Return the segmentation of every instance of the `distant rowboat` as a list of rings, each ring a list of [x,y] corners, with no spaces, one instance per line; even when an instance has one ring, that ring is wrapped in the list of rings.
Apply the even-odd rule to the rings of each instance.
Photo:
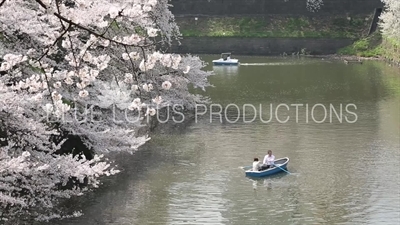
[[[232,66],[239,65],[239,60],[237,59],[231,59],[231,53],[222,53],[220,59],[214,60],[212,61],[214,66],[225,66],[223,65]]]
[[[287,157],[279,159],[278,159],[274,161],[275,167],[270,168],[266,170],[260,171],[254,171],[252,170],[252,166],[248,166],[242,167],[245,171],[246,176],[253,177],[263,177],[286,171],[288,162],[289,162],[289,158]]]

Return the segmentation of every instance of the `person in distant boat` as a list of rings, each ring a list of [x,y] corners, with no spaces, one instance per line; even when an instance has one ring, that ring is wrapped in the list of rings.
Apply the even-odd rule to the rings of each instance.
[[[253,171],[259,171],[262,165],[258,158],[254,158],[253,165]]]
[[[267,155],[264,157],[263,164],[261,167],[261,170],[269,169],[270,168],[274,165],[275,157],[276,156],[272,155],[272,151],[270,150],[269,150]]]

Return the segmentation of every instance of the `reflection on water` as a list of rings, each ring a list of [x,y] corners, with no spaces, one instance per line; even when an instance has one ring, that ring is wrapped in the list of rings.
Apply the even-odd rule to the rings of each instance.
[[[327,121],[321,124],[290,121],[286,123],[273,122],[266,124],[258,120],[251,123],[220,123],[218,119],[212,122],[206,117],[178,132],[161,132],[153,136],[152,141],[132,156],[122,154],[116,158],[124,172],[115,177],[108,178],[100,189],[76,202],[73,209],[83,209],[84,216],[80,218],[53,222],[52,224],[163,224],[233,224],[238,225],[271,224],[277,225],[300,224],[400,224],[399,174],[400,162],[400,77],[397,70],[391,69],[381,63],[369,62],[362,64],[346,65],[340,62],[324,62],[313,60],[305,62],[301,59],[297,65],[213,67],[217,75],[210,78],[215,87],[206,91],[214,103],[259,104],[282,103],[319,103],[326,104],[353,103],[357,105],[358,120],[354,124]],[[278,159],[287,156],[290,160],[287,169],[291,174],[283,173],[260,179],[252,179],[245,177],[244,171],[238,167],[251,165],[253,157],[262,158],[270,148]],[[281,59],[247,57],[239,60],[249,63],[286,63]],[[203,57],[210,62],[213,57]]]
[[[214,174],[209,174],[204,177],[204,179],[200,179],[196,181],[177,183],[169,188],[170,195],[169,208],[169,220],[170,224],[207,224],[211,223],[218,224],[223,224],[229,221],[223,216],[223,212],[227,211],[226,207],[228,200],[223,197],[224,190],[223,186],[225,178],[223,174],[218,175]],[[203,184],[205,182],[214,184],[209,186]]]
[[[220,76],[229,75],[237,75],[237,74],[239,70],[239,66],[213,66],[213,70],[216,75],[222,75]]]

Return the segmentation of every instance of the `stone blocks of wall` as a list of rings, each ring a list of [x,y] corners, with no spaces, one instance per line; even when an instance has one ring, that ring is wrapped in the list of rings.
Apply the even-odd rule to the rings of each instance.
[[[334,54],[341,48],[352,44],[353,40],[349,39],[332,39],[310,38],[248,38],[226,37],[186,37],[181,41],[181,45],[174,44],[170,50],[171,52],[184,54],[188,53],[195,54],[219,54],[225,52],[231,52],[236,55],[264,55],[269,56],[276,55],[297,53],[297,52],[301,53],[303,49],[310,54],[317,55]]]
[[[370,14],[374,12],[375,8],[382,8],[384,4],[379,0],[323,0],[323,4],[318,12],[311,12],[307,9],[306,4],[307,0],[171,0],[170,5],[172,3],[171,12],[177,16],[182,15],[205,15],[216,16],[239,15],[264,15],[273,14],[296,15],[323,15],[327,14],[342,15],[347,15]]]

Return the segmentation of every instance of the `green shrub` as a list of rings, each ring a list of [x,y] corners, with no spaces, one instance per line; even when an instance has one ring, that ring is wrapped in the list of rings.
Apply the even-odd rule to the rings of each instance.
[[[337,54],[344,55],[353,55],[363,57],[378,57],[383,55],[384,53],[382,46],[381,47],[382,42],[382,38],[381,33],[377,32],[372,35],[364,38],[362,38],[356,41],[351,45],[338,50]]]

